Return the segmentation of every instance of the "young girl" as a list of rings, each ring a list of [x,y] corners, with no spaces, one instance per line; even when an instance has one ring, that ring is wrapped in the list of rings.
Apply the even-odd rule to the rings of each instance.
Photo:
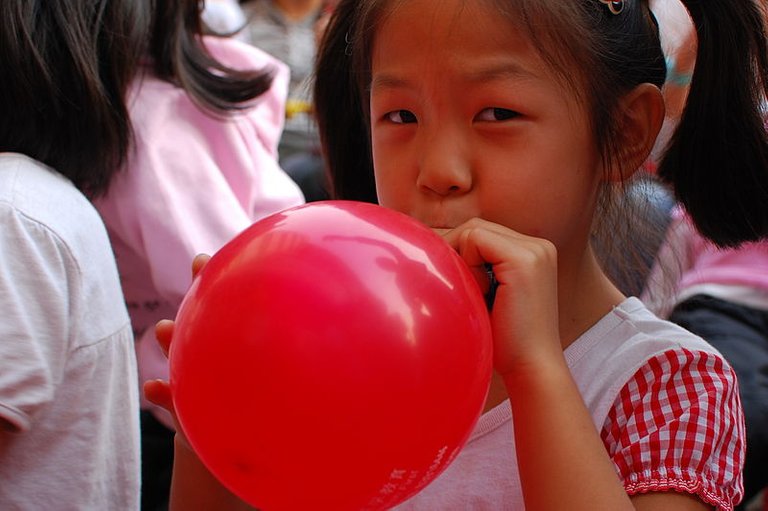
[[[735,376],[718,352],[699,338],[652,315],[637,299],[624,297],[602,271],[590,246],[590,236],[610,202],[608,192],[621,188],[649,155],[665,114],[661,91],[666,72],[656,24],[646,1],[561,0],[344,0],[339,4],[321,50],[317,73],[315,102],[324,145],[339,197],[373,201],[406,213],[444,234],[487,287],[484,266],[491,264],[498,284],[492,311],[495,374],[484,413],[468,443],[444,473],[397,509],[674,510],[732,509],[742,496],[743,422]],[[700,32],[697,65],[688,104],[662,169],[704,234],[725,245],[767,234],[768,150],[758,108],[768,69],[761,9],[750,0],[686,3]],[[180,500],[197,492],[210,497],[216,490],[181,439],[176,473]],[[168,404],[167,388],[155,381],[145,388],[154,399]],[[158,334],[167,343],[169,325],[161,324]]]
[[[199,0],[133,1],[133,13],[124,13],[115,7],[113,0],[100,0],[96,3],[106,13],[102,22],[112,31],[139,23],[135,34],[100,48],[102,64],[121,90],[114,103],[125,109],[123,121],[132,131],[132,137],[121,139],[131,149],[115,153],[124,158],[122,170],[95,203],[110,233],[136,338],[140,380],[168,376],[167,362],[157,347],[152,327],[160,318],[173,317],[190,282],[187,263],[198,252],[214,252],[252,222],[274,212],[304,202],[299,188],[277,164],[277,146],[283,125],[288,79],[287,67],[260,50],[227,38],[202,37]],[[167,501],[173,446],[172,422],[161,410],[142,403],[143,476],[142,498],[145,506]],[[119,66],[121,54],[131,51],[140,54],[139,64],[128,70]],[[69,0],[75,10],[87,12],[95,10],[92,0]]]

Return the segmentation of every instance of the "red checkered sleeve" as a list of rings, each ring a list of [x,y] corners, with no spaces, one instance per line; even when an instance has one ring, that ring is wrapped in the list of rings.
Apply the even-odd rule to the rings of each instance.
[[[732,510],[743,496],[742,471],[745,446],[744,422],[735,373],[719,355],[676,348],[656,356],[641,367],[623,388],[609,413],[601,432],[601,436],[628,494],[674,491],[697,495],[701,500],[722,510]]]

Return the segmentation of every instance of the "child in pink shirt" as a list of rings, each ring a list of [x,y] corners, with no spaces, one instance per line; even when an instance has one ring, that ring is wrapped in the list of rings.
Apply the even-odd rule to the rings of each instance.
[[[283,126],[288,80],[288,67],[256,48],[228,38],[203,37],[197,0],[177,0],[154,20],[155,40],[128,89],[127,103],[133,135],[125,166],[96,205],[106,224],[116,257],[135,336],[140,380],[168,377],[167,361],[157,347],[152,326],[161,318],[174,317],[190,282],[189,263],[198,252],[212,253],[257,219],[305,201],[300,189],[277,164],[277,146]],[[171,471],[173,426],[166,412],[144,401],[142,419],[145,505],[157,492],[160,502],[167,498],[169,479],[159,474]],[[178,41],[156,44],[168,34],[177,34]]]

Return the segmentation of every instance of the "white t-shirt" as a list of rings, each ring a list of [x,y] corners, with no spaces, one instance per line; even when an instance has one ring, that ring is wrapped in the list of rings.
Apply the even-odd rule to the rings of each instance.
[[[68,180],[38,162],[18,154],[0,152],[0,364],[0,416],[14,431],[0,431],[0,510],[135,510],[139,508],[140,461],[136,364],[130,325],[111,248],[103,223],[92,205]]]

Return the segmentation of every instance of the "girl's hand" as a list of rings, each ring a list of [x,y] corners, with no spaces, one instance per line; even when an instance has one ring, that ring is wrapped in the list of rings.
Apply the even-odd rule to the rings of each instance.
[[[491,264],[498,284],[491,318],[494,341],[494,363],[496,371],[503,377],[528,369],[536,371],[547,360],[562,360],[562,349],[559,332],[557,272],[557,253],[553,244],[546,240],[526,236],[500,225],[484,220],[475,218],[449,231],[441,233],[449,244],[454,247],[475,273],[481,285],[488,287],[485,264]]]
[[[176,415],[171,394],[169,383],[163,380],[151,380],[144,383],[143,390],[147,399],[154,404],[159,406],[167,410],[172,415],[176,431],[176,440],[189,448],[188,443],[181,428]],[[168,357],[169,350],[173,335],[174,325],[174,321],[170,320],[160,320],[155,327],[155,334],[158,342],[165,356]],[[192,272],[194,280],[211,257],[204,254],[200,254],[194,258],[192,265]]]
[[[166,410],[172,415],[176,434],[176,438],[184,444],[188,446],[186,438],[181,428],[176,415],[170,389],[169,382],[162,380],[151,380],[144,382],[143,387],[144,394],[148,401]],[[160,320],[155,327],[155,333],[158,343],[167,358],[174,329],[174,321],[170,320]]]
[[[473,219],[443,235],[479,276],[484,273],[484,264],[491,264],[498,284],[491,316],[494,348],[494,364],[510,402],[514,419],[513,427],[518,468],[527,509],[609,509],[613,511],[631,509],[631,503],[618,478],[566,363],[561,342],[558,302],[558,253],[551,242],[523,235],[503,226],[480,219]],[[589,468],[576,471],[581,465]]]
[[[206,468],[189,444],[181,428],[176,415],[168,382],[160,380],[146,381],[143,389],[148,400],[170,412],[176,426],[174,462],[169,508],[170,511],[194,509],[204,511],[210,510],[223,511],[252,511],[253,509],[225,488]],[[167,357],[172,340],[174,328],[174,322],[170,320],[162,320],[157,323],[155,331],[158,342],[163,352]],[[202,254],[195,257],[191,265],[194,280],[211,257]]]

